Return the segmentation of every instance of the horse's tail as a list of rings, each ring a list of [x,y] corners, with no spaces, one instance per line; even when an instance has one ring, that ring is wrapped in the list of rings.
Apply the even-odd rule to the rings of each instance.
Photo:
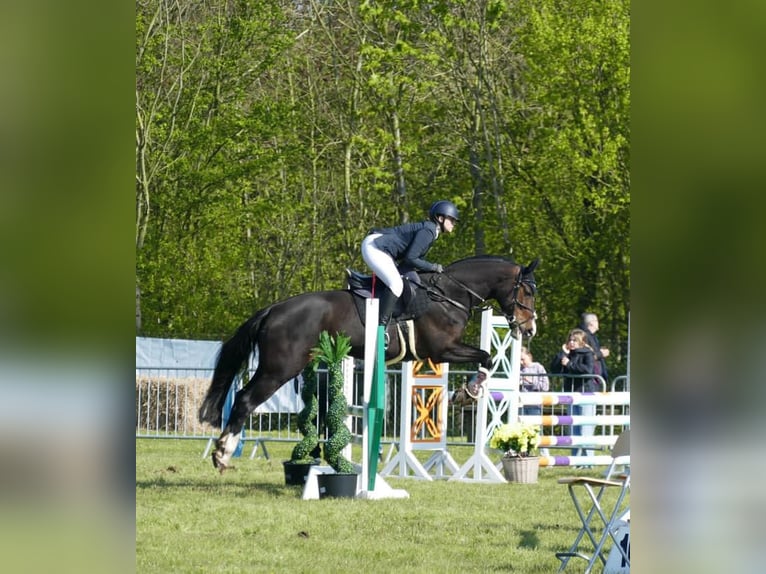
[[[199,422],[207,422],[218,428],[222,427],[222,410],[226,395],[236,375],[243,367],[247,359],[254,349],[261,324],[269,313],[270,307],[260,311],[240,326],[236,333],[223,344],[219,352],[211,384],[198,413]]]

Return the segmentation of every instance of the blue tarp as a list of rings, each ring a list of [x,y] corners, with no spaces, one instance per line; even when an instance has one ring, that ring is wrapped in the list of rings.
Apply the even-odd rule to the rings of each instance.
[[[182,369],[192,369],[196,368],[213,369],[222,342],[217,341],[206,341],[136,337],[136,370],[155,368],[171,369],[175,367]]]
[[[180,378],[192,376],[190,370],[203,370],[199,375],[203,377],[211,376],[221,345],[221,341],[208,341],[136,337],[136,374],[151,375],[161,371],[163,376]],[[298,413],[303,407],[303,402],[295,391],[293,383],[289,382],[284,385],[268,400],[256,409],[255,413]],[[251,357],[250,372],[248,377],[253,375],[257,361]]]

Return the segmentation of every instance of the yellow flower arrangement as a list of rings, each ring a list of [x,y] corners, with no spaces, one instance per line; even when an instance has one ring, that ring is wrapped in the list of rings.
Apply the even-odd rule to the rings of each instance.
[[[491,448],[504,451],[504,457],[523,457],[536,455],[538,446],[540,442],[539,429],[538,425],[532,425],[519,422],[503,424],[495,428],[489,442]]]

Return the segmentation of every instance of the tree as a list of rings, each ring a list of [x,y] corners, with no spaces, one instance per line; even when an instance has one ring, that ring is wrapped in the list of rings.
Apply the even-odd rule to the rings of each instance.
[[[457,232],[434,246],[428,257],[443,264],[476,253],[510,254],[524,264],[541,257],[538,274],[540,331],[532,343],[540,360],[553,354],[582,311],[595,311],[602,319],[601,341],[615,351],[610,367],[619,373],[623,364],[630,290],[629,219],[629,5],[625,0],[605,4],[594,0],[445,1],[289,2],[282,0],[213,0],[204,4],[181,5],[163,0],[147,0],[136,8],[136,332],[157,336],[222,338],[256,309],[299,292],[344,287],[343,268],[363,267],[358,246],[370,227],[421,218],[434,199],[451,199],[463,215]]]

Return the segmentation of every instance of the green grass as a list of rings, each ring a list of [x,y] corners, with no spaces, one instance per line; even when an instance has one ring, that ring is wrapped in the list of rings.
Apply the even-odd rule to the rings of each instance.
[[[204,440],[136,440],[136,571],[142,573],[282,572],[289,573],[338,572],[514,572],[528,574],[554,572],[560,564],[554,552],[567,550],[580,526],[566,487],[557,483],[558,478],[571,474],[599,475],[603,468],[583,472],[559,468],[540,468],[538,484],[486,484],[389,478],[391,486],[409,491],[410,499],[373,501],[348,499],[301,500],[302,487],[285,485],[282,461],[289,458],[292,443],[269,444],[270,459],[248,459],[250,448],[246,446],[243,457],[232,461],[236,468],[220,476],[207,458],[203,460]],[[458,447],[449,451],[459,465],[470,456],[470,450]],[[582,571],[581,564],[573,563],[566,571]]]

